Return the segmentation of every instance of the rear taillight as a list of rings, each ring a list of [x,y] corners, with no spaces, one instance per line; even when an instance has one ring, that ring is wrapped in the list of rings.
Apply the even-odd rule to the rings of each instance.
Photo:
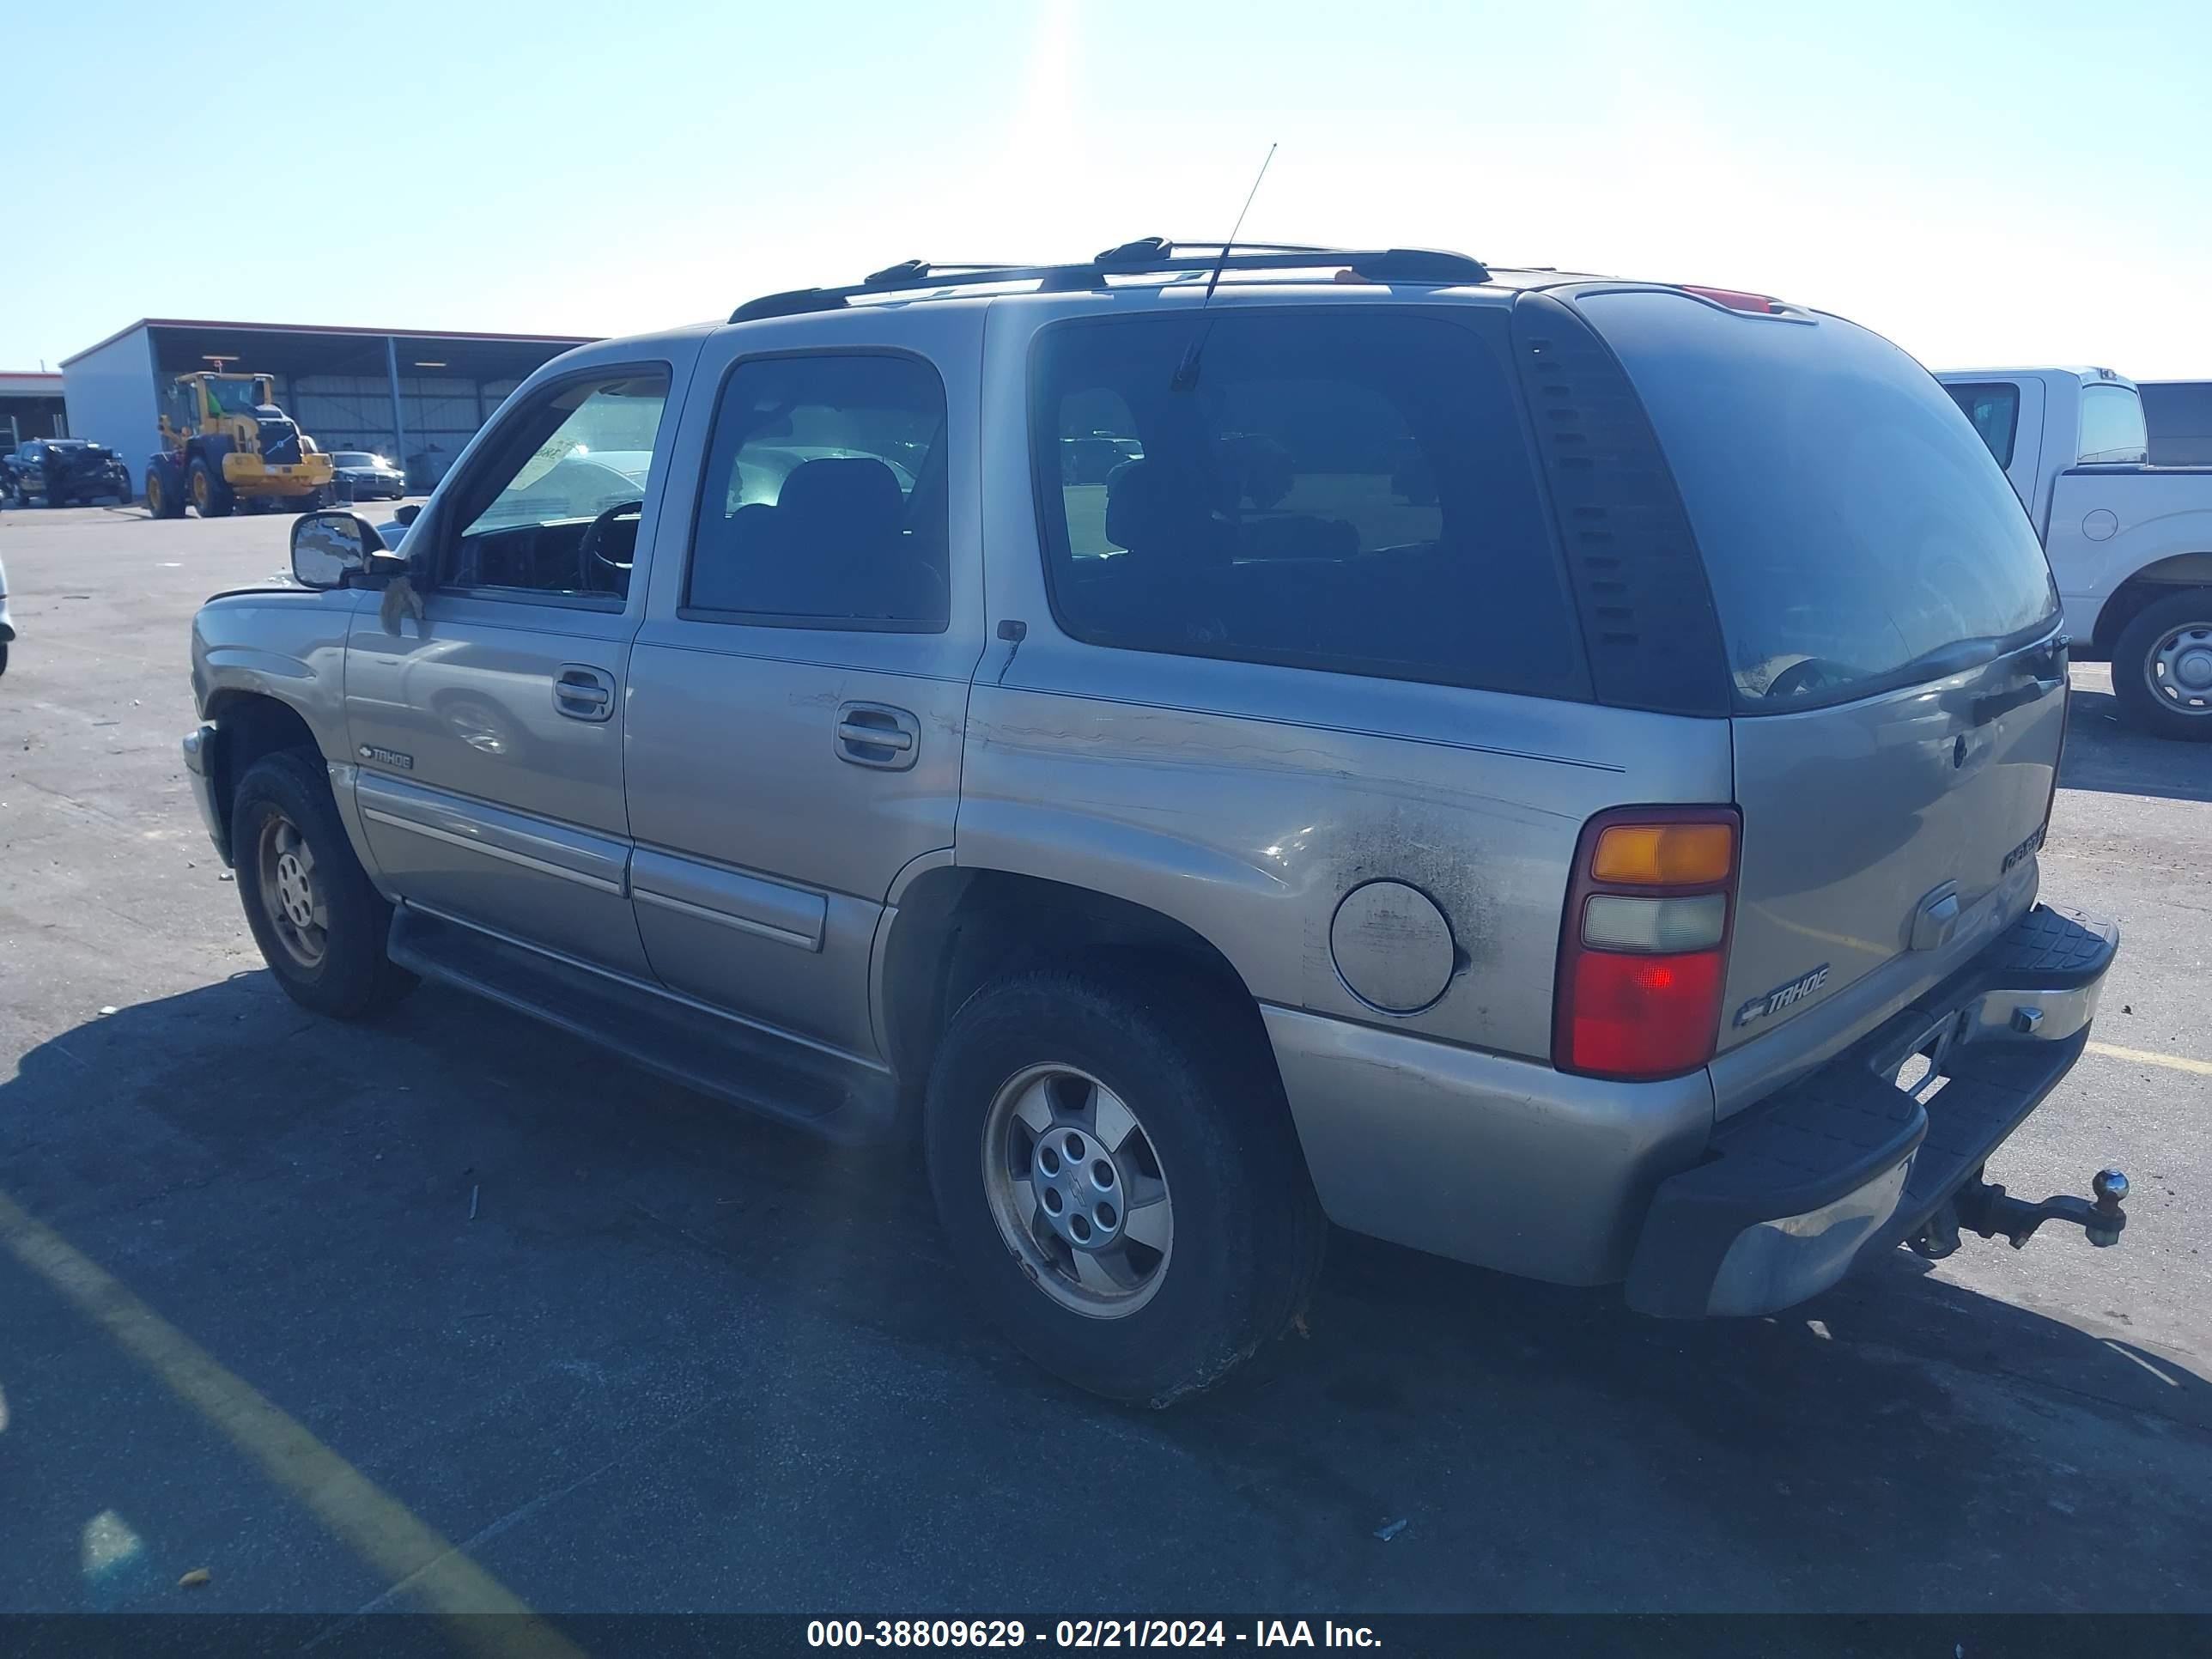
[[[1563,927],[1555,992],[1554,1065],[1567,1072],[1621,1079],[1655,1079],[1693,1071],[1711,1060],[1717,1043],[1741,845],[1741,817],[1729,807],[1631,807],[1601,812],[1585,825],[1578,843]]]

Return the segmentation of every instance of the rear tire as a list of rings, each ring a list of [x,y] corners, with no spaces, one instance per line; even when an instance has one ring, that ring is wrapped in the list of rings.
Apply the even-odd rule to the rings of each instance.
[[[1176,969],[1148,963],[1116,974],[1091,965],[1037,969],[992,981],[967,1000],[946,1030],[932,1073],[924,1114],[924,1146],[934,1196],[951,1253],[988,1315],[1035,1362],[1075,1385],[1112,1400],[1158,1408],[1214,1383],[1291,1325],[1317,1273],[1326,1228],[1295,1138],[1266,1036],[1250,1007]]]
[[[189,469],[188,487],[192,504],[203,519],[216,519],[228,516],[236,502],[234,492],[204,458],[192,460]]]
[[[2124,715],[2141,730],[2168,739],[2212,741],[2212,587],[2182,590],[2146,606],[2124,628],[2115,642],[2111,659],[2114,693]]]
[[[180,477],[170,469],[160,466],[149,467],[144,492],[150,516],[158,519],[179,519],[184,516],[186,502]]]
[[[416,978],[388,960],[385,948],[392,912],[362,868],[341,823],[319,757],[303,750],[287,750],[265,757],[249,769],[234,794],[230,835],[237,886],[250,927],[275,978],[293,1000],[315,1012],[345,1020],[363,1018],[393,1005],[415,987]]]

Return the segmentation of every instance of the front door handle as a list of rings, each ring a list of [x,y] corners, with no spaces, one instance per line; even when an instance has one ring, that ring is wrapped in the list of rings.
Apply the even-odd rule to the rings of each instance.
[[[611,674],[588,665],[564,664],[558,670],[551,690],[556,711],[566,717],[589,722],[605,722],[610,719],[615,706],[615,683]]]
[[[915,763],[919,753],[920,721],[911,712],[883,704],[848,702],[840,706],[835,732],[836,752],[841,759],[854,764],[890,770],[910,769]]]

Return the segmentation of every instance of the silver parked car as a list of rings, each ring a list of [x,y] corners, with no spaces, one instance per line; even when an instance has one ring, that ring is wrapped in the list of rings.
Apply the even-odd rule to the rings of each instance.
[[[2125,1180],[2032,1206],[1984,1180],[1984,1164],[2080,1056],[2118,933],[2037,898],[2068,693],[2051,575],[2000,471],[1955,405],[1911,358],[1849,321],[1749,295],[1486,268],[1449,253],[1185,248],[1150,241],[1070,268],[890,271],[856,288],[770,295],[718,325],[582,347],[533,374],[447,476],[394,554],[351,514],[313,514],[295,526],[295,590],[221,594],[196,619],[190,771],[271,971],[301,1004],[343,1018],[379,1010],[424,975],[532,1012],[691,1085],[836,1138],[919,1137],[951,1249],[988,1312],[1042,1364],[1102,1395],[1158,1405],[1215,1381],[1295,1319],[1331,1222],[1464,1261],[1573,1285],[1622,1282],[1634,1307],[1667,1316],[1763,1314],[1813,1296],[1869,1254],[2069,1222],[2116,1239]]]

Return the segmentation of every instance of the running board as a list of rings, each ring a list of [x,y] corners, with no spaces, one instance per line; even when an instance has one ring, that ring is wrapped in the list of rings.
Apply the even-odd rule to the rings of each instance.
[[[395,908],[386,952],[395,963],[423,977],[462,989],[575,1034],[637,1066],[689,1088],[844,1144],[885,1140],[896,1127],[896,1091],[890,1073],[865,1061],[776,1033],[658,988],[404,903]]]

